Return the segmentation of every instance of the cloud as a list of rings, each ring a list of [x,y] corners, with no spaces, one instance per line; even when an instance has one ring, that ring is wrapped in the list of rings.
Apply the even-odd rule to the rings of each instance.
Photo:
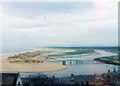
[[[17,16],[13,16],[3,12],[3,13],[2,17],[3,15],[2,21],[3,27],[5,28],[9,28],[16,29],[14,28],[19,28],[23,29],[22,28],[24,29],[29,28],[40,27],[44,27],[48,24],[45,24],[45,20],[43,19],[39,20],[39,21],[35,19],[30,19],[22,17]]]
[[[117,20],[117,11],[116,6],[111,5],[111,3],[102,4],[95,2],[93,2],[93,7],[81,11],[78,7],[77,10],[70,11],[66,12],[58,12],[60,13],[50,12],[46,13],[43,15],[33,15],[33,17],[27,18],[29,17],[20,16],[12,14],[6,13],[8,12],[3,12],[3,26],[4,32],[3,36],[4,40],[3,41],[5,46],[9,44],[6,43],[11,40],[13,45],[19,45],[23,46],[24,45],[29,46],[33,45],[34,46],[54,46],[58,45],[69,46],[108,46],[117,45],[118,31],[117,25],[118,27]],[[21,42],[22,40],[22,44]]]

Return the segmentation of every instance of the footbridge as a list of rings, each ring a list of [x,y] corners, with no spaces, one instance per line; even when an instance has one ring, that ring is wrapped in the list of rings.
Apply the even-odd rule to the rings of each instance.
[[[56,62],[61,64],[64,65],[73,65],[86,64],[104,64],[102,62],[94,60],[56,60],[51,62]]]

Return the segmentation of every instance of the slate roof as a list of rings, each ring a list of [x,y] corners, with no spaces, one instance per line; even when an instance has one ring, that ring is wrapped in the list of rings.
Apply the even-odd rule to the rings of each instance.
[[[95,79],[93,75],[78,75],[71,77],[71,76],[58,79],[60,80],[60,83],[69,84],[70,84],[72,79],[76,82],[80,84],[82,83],[80,82],[86,83],[87,82],[91,82]]]
[[[2,85],[11,85],[14,86],[16,84],[17,78],[18,77],[19,73],[0,73],[0,77],[2,77],[2,80],[0,80],[0,83],[2,83]],[[2,81],[2,82],[1,82]]]

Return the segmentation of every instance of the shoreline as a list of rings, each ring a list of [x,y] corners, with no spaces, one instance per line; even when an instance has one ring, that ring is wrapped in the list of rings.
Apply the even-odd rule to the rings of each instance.
[[[61,64],[54,62],[50,62],[48,59],[50,58],[47,56],[52,55],[57,55],[68,52],[72,52],[75,50],[69,49],[59,49],[45,48],[41,50],[34,50],[30,52],[31,51],[27,51],[20,53],[5,55],[4,54],[1,58],[3,59],[1,60],[0,61],[2,61],[2,67],[0,67],[0,70],[1,68],[3,72],[44,72],[59,71],[66,70],[68,69],[67,66],[65,66]],[[102,52],[102,53],[106,51],[102,51],[98,53],[101,53]]]
[[[1,57],[0,58],[1,58],[0,61],[2,64],[0,67],[1,70],[0,71],[3,72],[46,72],[61,71],[69,69],[65,66],[61,64],[54,62],[49,62],[46,58],[46,56],[50,54],[54,54],[63,53],[63,50],[61,53],[61,50],[57,50],[57,51],[53,49],[43,49],[42,52],[40,51],[41,52],[39,53],[43,53],[38,56],[34,57],[31,57],[29,58],[34,60],[38,59],[36,60],[41,61],[43,62],[37,62],[39,63],[33,62],[24,62],[24,61],[22,62],[19,57],[19,54],[16,54],[4,55]],[[19,58],[20,61],[18,62],[10,63],[10,61],[8,57],[12,57],[13,62],[14,61],[17,59],[13,57],[17,55],[18,55],[18,56],[17,60]],[[37,51],[32,51],[31,53],[30,51],[30,55],[32,53],[33,55],[36,54]],[[24,54],[28,52],[23,52],[25,53],[21,53]],[[49,52],[49,51],[53,51],[54,52]],[[68,49],[67,51],[69,51]]]

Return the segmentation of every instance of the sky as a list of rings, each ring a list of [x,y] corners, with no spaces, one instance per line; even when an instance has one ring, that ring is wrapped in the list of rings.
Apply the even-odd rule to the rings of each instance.
[[[117,46],[118,44],[118,7],[116,2],[102,2],[94,1],[95,0],[88,2],[3,2],[2,5],[0,13],[2,17],[2,45],[3,49],[16,49],[28,47],[47,47],[62,46],[67,47],[96,46]]]

